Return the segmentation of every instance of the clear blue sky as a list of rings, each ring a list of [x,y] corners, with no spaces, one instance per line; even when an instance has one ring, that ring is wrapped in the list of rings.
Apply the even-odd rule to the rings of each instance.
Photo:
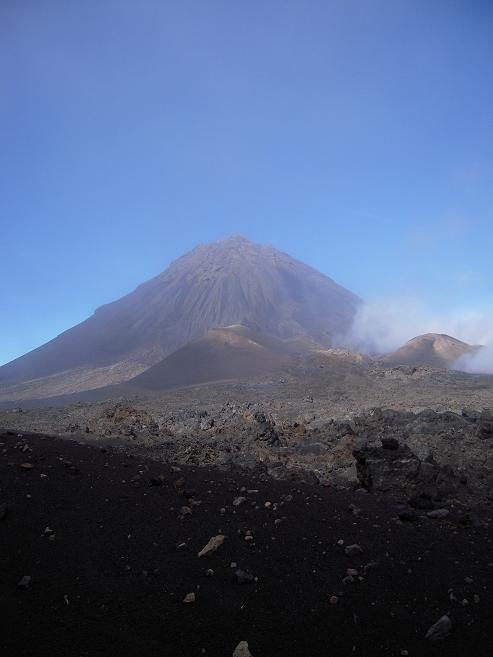
[[[3,260],[0,279],[0,362],[5,362],[46,341],[165,268],[169,262],[197,244],[237,233],[275,246],[311,264],[365,298],[414,293],[441,312],[467,306],[492,307],[493,255],[493,3],[489,0],[276,0],[223,1],[99,0],[2,0],[0,7],[0,211]]]

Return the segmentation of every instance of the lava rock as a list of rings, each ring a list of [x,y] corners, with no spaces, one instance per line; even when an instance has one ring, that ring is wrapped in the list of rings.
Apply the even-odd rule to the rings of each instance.
[[[449,635],[452,627],[451,619],[446,615],[444,615],[432,626],[428,629],[425,638],[431,641],[437,641],[442,639]]]

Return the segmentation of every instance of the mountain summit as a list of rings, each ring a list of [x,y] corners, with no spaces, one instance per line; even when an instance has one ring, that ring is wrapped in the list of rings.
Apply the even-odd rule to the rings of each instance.
[[[329,347],[335,335],[346,333],[359,301],[356,296],[313,268],[269,246],[258,245],[241,236],[233,236],[228,239],[197,247],[171,264],[165,271],[115,302],[100,307],[91,317],[42,346],[0,368],[0,383],[10,384],[63,374],[74,382],[84,380],[84,386],[90,388],[126,380],[143,371],[190,342],[204,335],[212,328],[240,324],[252,330],[282,339],[299,339]]]

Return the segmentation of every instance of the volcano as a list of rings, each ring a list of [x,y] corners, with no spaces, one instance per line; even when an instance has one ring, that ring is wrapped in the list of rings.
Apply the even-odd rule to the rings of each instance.
[[[430,366],[440,368],[450,368],[460,358],[468,354],[473,354],[478,350],[478,346],[472,346],[448,335],[429,333],[414,338],[398,349],[382,358],[383,361],[391,364],[413,366]]]
[[[126,381],[138,375],[188,344],[204,336],[213,328],[241,325],[253,331],[282,340],[296,340],[329,348],[336,336],[345,334],[351,324],[359,301],[358,297],[315,269],[270,246],[256,244],[239,235],[197,247],[174,262],[163,272],[120,299],[99,308],[91,317],[38,348],[0,368],[0,384],[10,386],[31,382],[33,389],[50,388],[50,393],[79,391]]]

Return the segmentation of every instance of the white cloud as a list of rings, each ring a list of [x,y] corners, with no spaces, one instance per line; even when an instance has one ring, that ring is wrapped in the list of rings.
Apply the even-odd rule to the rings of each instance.
[[[493,343],[490,343],[482,348],[475,354],[471,356],[465,356],[459,359],[454,365],[455,368],[465,372],[478,373],[493,374]]]
[[[396,349],[412,338],[425,333],[444,333],[473,345],[487,345],[476,354],[455,364],[460,369],[471,372],[486,372],[493,373],[493,308],[485,309],[460,309],[446,313],[436,314],[417,298],[400,296],[374,300],[362,304],[348,333],[340,342],[349,347],[367,353],[387,353]]]

